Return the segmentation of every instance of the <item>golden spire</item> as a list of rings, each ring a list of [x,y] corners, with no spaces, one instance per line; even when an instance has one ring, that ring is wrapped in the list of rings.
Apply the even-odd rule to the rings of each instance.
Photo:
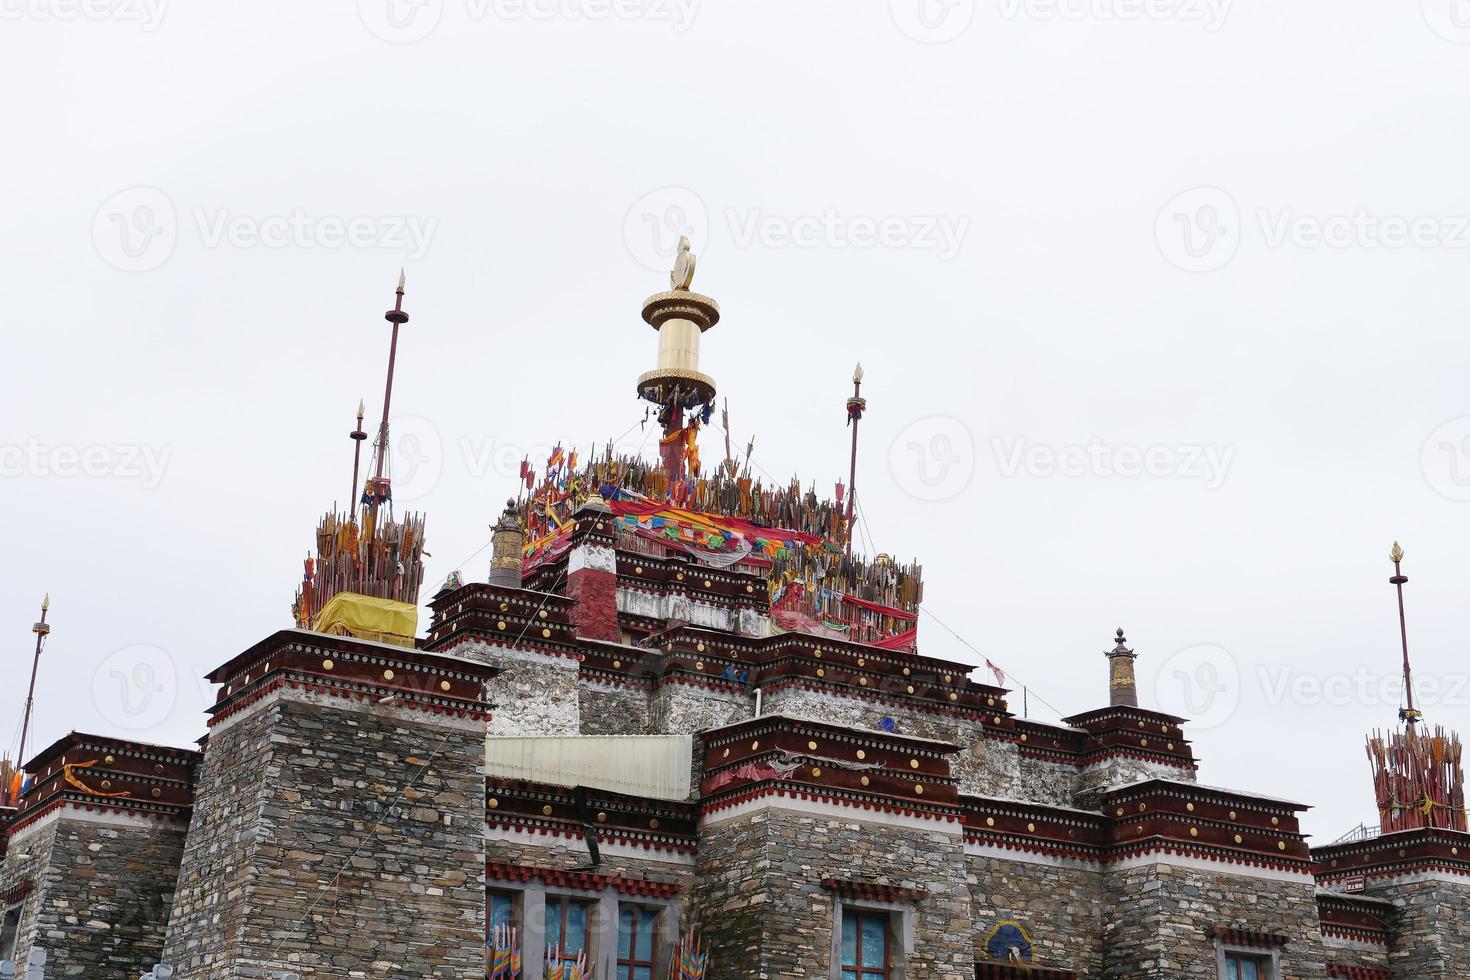
[[[1393,544],[1390,555],[1390,560],[1396,563],[1403,561],[1404,553],[1399,543],[1396,540]]]

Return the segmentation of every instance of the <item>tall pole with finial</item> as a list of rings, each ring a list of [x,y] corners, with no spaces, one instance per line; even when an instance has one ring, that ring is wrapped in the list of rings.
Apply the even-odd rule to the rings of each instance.
[[[361,450],[363,441],[367,440],[367,434],[363,429],[363,423],[365,412],[364,402],[360,399],[356,417],[356,427],[349,435],[355,444],[354,453],[354,463],[351,494],[348,499],[348,513],[354,523],[357,519],[357,490],[359,479]]]
[[[859,395],[863,376],[863,369],[860,361],[856,366],[853,376],[854,391],[847,403],[848,423],[852,429],[851,442],[847,508],[845,523],[845,541],[846,555],[851,556],[855,500],[855,481],[858,440],[858,427],[866,406],[866,400]]]
[[[40,658],[44,643],[51,629],[46,620],[49,607],[49,593],[43,597],[40,620],[31,628],[36,637],[33,666],[25,709],[18,757],[16,763],[18,768],[24,765],[26,759],[25,755],[31,721],[33,716],[34,694]]]
[[[370,495],[370,516],[375,531],[377,510],[383,495],[383,480],[389,441],[389,417],[396,359],[396,351],[400,326],[409,321],[410,317],[402,308],[406,285],[406,274],[401,270],[395,293],[395,307],[384,315],[385,319],[393,325],[390,343],[390,351],[385,388],[385,394],[376,454],[377,458],[374,479],[374,490]]]
[[[1421,720],[1423,714],[1415,709],[1411,667],[1408,649],[1403,588],[1408,579],[1401,571],[1401,562],[1405,554],[1399,543],[1395,541],[1392,547],[1390,556],[1396,572],[1388,581],[1396,586],[1403,658],[1403,673],[1406,699],[1406,708],[1401,711],[1401,718],[1411,727]]]

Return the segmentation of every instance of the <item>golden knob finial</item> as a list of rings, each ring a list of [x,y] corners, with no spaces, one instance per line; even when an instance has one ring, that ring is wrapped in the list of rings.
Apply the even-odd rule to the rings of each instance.
[[[860,362],[858,362],[855,369],[852,379],[855,384],[859,384],[862,382],[864,374],[862,366]]]
[[[1391,560],[1396,563],[1401,562],[1404,556],[1404,552],[1399,543],[1396,540],[1393,544],[1390,555]]]

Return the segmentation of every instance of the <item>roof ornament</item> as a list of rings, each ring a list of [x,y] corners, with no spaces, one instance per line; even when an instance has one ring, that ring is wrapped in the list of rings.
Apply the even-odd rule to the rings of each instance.
[[[1112,650],[1104,652],[1110,663],[1110,706],[1138,707],[1138,700],[1134,664],[1137,655],[1128,647],[1123,628],[1118,626],[1115,635],[1115,645]]]
[[[696,257],[692,252],[688,237],[681,235],[678,245],[673,268],[670,275],[671,289],[678,291],[687,291],[691,286],[696,267]]]

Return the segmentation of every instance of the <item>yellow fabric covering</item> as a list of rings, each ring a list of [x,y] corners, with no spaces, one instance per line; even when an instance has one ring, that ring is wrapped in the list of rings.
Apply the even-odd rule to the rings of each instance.
[[[412,647],[417,630],[418,608],[413,604],[347,592],[336,595],[323,607],[312,626],[318,632],[349,636]]]

